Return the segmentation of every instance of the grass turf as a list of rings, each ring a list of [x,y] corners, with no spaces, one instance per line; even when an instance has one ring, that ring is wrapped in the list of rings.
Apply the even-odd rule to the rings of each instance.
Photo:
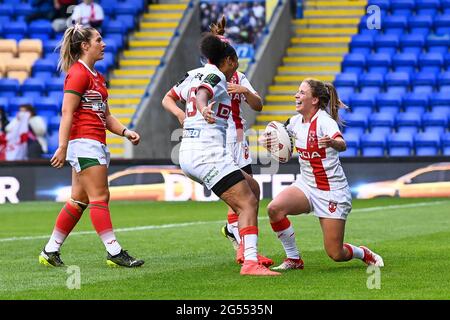
[[[281,277],[244,277],[239,275],[240,268],[234,261],[234,252],[229,242],[219,233],[227,215],[224,203],[198,203],[116,202],[111,204],[113,224],[117,230],[116,234],[121,245],[132,254],[147,261],[141,269],[107,268],[105,261],[106,253],[101,242],[93,231],[87,211],[61,250],[62,258],[67,266],[80,267],[81,289],[69,290],[66,285],[70,275],[65,268],[49,268],[38,264],[38,254],[48,239],[61,204],[46,202],[36,202],[0,206],[0,249],[0,299],[168,299],[172,300],[197,299],[288,299],[292,300],[311,299],[450,299],[450,267],[450,220],[448,199],[376,199],[354,202],[354,209],[347,222],[346,241],[356,245],[366,245],[384,257],[386,267],[381,270],[381,288],[369,290],[366,284],[370,275],[360,260],[337,264],[328,258],[322,246],[322,235],[318,220],[310,214],[291,218],[305,262],[305,270],[285,272]],[[261,201],[259,251],[280,263],[284,257],[281,245],[271,230],[266,216],[267,201]],[[148,226],[140,230],[132,229],[139,226]]]

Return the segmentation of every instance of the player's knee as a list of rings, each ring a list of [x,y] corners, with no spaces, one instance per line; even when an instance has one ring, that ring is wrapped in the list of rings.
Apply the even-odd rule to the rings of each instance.
[[[274,201],[271,201],[268,206],[267,211],[268,209],[268,214],[271,220],[276,221],[278,221],[285,217],[286,213],[286,211],[281,204]]]
[[[86,208],[87,208],[89,203],[89,199],[87,198],[80,198],[80,200],[79,201],[77,197],[76,199],[73,198],[70,199],[70,204],[74,207],[75,207],[78,212],[83,213]]]

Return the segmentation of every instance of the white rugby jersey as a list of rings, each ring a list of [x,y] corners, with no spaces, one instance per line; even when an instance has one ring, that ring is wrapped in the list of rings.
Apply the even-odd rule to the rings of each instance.
[[[212,142],[217,142],[224,145],[226,137],[226,131],[228,124],[228,119],[231,115],[231,100],[227,92],[227,84],[225,76],[215,65],[207,64],[202,68],[195,69],[188,72],[184,79],[172,88],[171,92],[182,100],[186,102],[186,117],[184,123],[183,143]],[[197,90],[202,87],[206,88],[212,96],[209,101],[216,101],[212,108],[216,122],[212,124],[208,124],[196,106],[196,96]]]
[[[318,139],[326,135],[332,138],[342,136],[337,123],[331,117],[325,110],[319,110],[312,118],[310,123],[303,123],[303,116],[299,114],[289,119],[286,128],[295,138],[295,146],[299,156],[300,169],[302,179],[310,186],[327,191],[332,190],[336,190],[349,186],[338,156],[339,152],[330,147],[326,148],[319,148],[318,143]]]
[[[231,100],[232,114],[228,120],[228,126],[226,140],[227,138],[227,143],[232,143],[239,142],[243,141],[245,137],[246,123],[242,116],[242,109],[241,105],[245,98],[244,94],[239,94],[230,94]],[[236,84],[242,85],[248,89],[253,93],[256,94],[256,92],[244,74],[240,72],[235,72],[230,82]]]

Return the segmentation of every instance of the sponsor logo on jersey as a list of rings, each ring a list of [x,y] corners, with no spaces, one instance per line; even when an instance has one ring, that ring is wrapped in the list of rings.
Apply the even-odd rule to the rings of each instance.
[[[303,149],[297,148],[297,152],[298,152],[301,159],[305,160],[309,160],[317,158],[323,158],[327,157],[325,155],[323,156],[317,151],[309,151],[305,149]]]
[[[201,129],[198,129],[188,128],[183,130],[183,138],[197,138],[201,135],[200,134]]]
[[[204,80],[203,82],[209,84],[213,87],[215,87],[221,80],[219,76],[215,74],[209,74]]]

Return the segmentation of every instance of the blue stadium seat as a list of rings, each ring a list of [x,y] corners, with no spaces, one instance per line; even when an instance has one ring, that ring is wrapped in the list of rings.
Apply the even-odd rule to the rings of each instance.
[[[412,92],[416,93],[429,94],[433,92],[435,90],[436,86],[436,75],[435,73],[427,72],[418,72],[420,73],[415,73],[412,80],[411,81],[412,88]]]
[[[418,54],[422,52],[425,44],[425,36],[421,34],[406,34],[408,35],[403,35],[400,39],[400,47],[402,52],[405,53],[409,53]]]
[[[410,16],[408,20],[409,31],[411,35],[421,36],[423,37],[428,35],[432,29],[433,27],[434,20],[432,15],[418,15],[414,16]]]
[[[400,110],[402,102],[401,96],[397,94],[387,93],[381,93],[376,96],[376,104],[379,111],[381,113],[386,112],[384,113],[389,113],[394,115],[398,113]]]
[[[9,99],[9,113],[14,116],[17,112],[19,109],[21,105],[30,105],[34,106],[34,102],[35,100],[31,97],[14,97]]]
[[[363,93],[357,93],[350,97],[350,108],[356,113],[362,113],[366,114],[372,112],[375,106],[375,95]]]
[[[116,16],[119,15],[129,15],[136,16],[138,13],[139,8],[134,5],[131,3],[117,2],[117,3],[114,8],[114,13]]]
[[[345,103],[348,107],[349,104],[350,98],[351,95],[352,97],[353,93],[351,94],[343,92],[338,92],[339,97],[341,101]],[[348,110],[344,109],[338,109],[340,110],[344,110],[342,111],[348,112]]]
[[[375,37],[374,42],[374,49],[375,49],[377,53],[387,53],[391,55],[397,52],[397,47],[399,47],[399,36],[395,34],[387,34],[383,35],[379,35]]]
[[[0,79],[0,97],[15,97],[19,92],[19,82],[17,79],[1,78]]]
[[[415,9],[415,1],[413,0],[394,0],[396,1],[391,1],[391,14],[394,15],[399,15],[408,16],[412,14],[414,9]]]
[[[448,12],[447,14],[439,15],[435,17],[434,22],[435,33],[444,35],[450,33],[450,15]]]
[[[426,45],[428,52],[433,53],[437,53],[444,54],[449,51],[448,50],[450,45],[450,34],[442,35],[435,35],[433,34],[428,36],[426,41]]]
[[[103,75],[107,76],[109,67],[107,64],[104,60],[100,60],[95,63],[95,69]]]
[[[103,25],[102,26],[103,33],[107,35],[108,37],[110,34],[114,34],[114,33],[122,35],[126,34],[126,28],[124,24],[120,21],[112,20],[107,23]]]
[[[350,44],[350,52],[353,53],[357,53],[368,54],[372,51],[373,41],[373,37],[370,35],[358,35],[358,34],[353,36],[351,41]]]
[[[20,88],[23,96],[32,96],[36,98],[45,94],[45,86],[44,82],[40,79],[36,78],[26,78]]]
[[[436,15],[436,14],[440,8],[440,0],[416,0],[416,15],[432,15],[432,16]]]
[[[125,25],[127,32],[128,32],[134,28],[136,24],[136,19],[134,15],[126,14],[118,14],[120,15],[116,15],[116,20],[120,21]]]
[[[344,117],[346,126],[345,129],[345,134],[350,133],[359,134],[357,135],[363,134],[366,130],[368,126],[368,122],[367,117],[365,114],[357,113],[349,113]]]
[[[52,98],[57,102],[59,106],[62,106],[63,98],[64,93],[61,91],[52,91],[48,93],[48,97],[51,98]]]
[[[367,65],[367,69],[369,73],[379,73],[384,74],[388,72],[390,68],[391,64],[391,58],[390,54],[384,53],[374,53],[369,55],[368,54],[366,63]]]
[[[389,11],[390,10],[390,6],[391,2],[390,0],[369,0],[367,6],[374,5],[378,6],[381,10],[385,11]]]
[[[442,154],[446,156],[450,156],[450,132],[447,132],[443,134],[442,133],[441,138]]]
[[[3,33],[2,28],[2,26],[7,24],[11,22],[11,18],[8,16],[6,16],[0,15],[0,34],[2,34]]]
[[[410,77],[409,73],[403,72],[390,72],[385,75],[385,80],[386,92],[391,93],[397,93],[401,94],[405,93],[408,89],[410,84]]]
[[[14,13],[14,10],[12,5],[10,4],[0,4],[0,16],[5,16],[12,17]]]
[[[384,76],[381,74],[377,73],[371,74],[373,73],[365,73],[360,75],[359,80],[360,91],[367,93],[371,93],[371,94],[380,92],[384,87]]]
[[[407,31],[408,23],[408,18],[405,16],[388,16],[383,19],[382,26],[385,34],[390,34],[401,35]]]
[[[394,115],[390,113],[374,113],[369,116],[369,126],[372,134],[376,133],[380,133],[387,134],[391,132],[394,127]]]
[[[413,138],[412,134],[405,132],[401,133],[393,133],[387,136],[387,147],[389,156],[410,156],[412,152],[414,144],[413,142]]]
[[[59,132],[55,131],[50,134],[49,134],[47,139],[48,145],[48,153],[50,157],[53,155],[58,147],[59,141],[58,133]]]
[[[59,130],[60,120],[61,122],[61,117],[59,116],[55,116],[51,117],[49,122],[48,123],[48,130],[49,134],[54,133],[52,132],[56,132]]]
[[[102,39],[104,41],[106,45],[105,49],[105,53],[108,52],[113,53],[115,56],[120,47],[116,40],[117,39],[115,39],[111,37],[106,37]]]
[[[444,54],[444,67],[446,71],[450,71],[450,53],[448,52]]]
[[[15,6],[14,4],[14,14],[16,18],[17,21],[25,21],[25,17],[26,17],[33,13],[34,11],[33,7],[30,4],[26,3],[19,3],[16,2]]]
[[[379,34],[382,34],[381,26],[378,21],[383,21],[386,15],[383,11],[380,14],[380,19],[381,20],[377,21],[373,19],[368,20],[368,15],[362,16],[359,23],[358,24],[358,34],[363,35],[367,35],[373,37]]]
[[[365,134],[361,136],[360,142],[361,150],[361,154],[364,156],[372,156],[379,157],[384,156],[385,150],[386,141],[385,134],[378,134],[371,133],[373,134]]]
[[[48,111],[52,115],[57,115],[60,110],[60,106],[58,102],[55,98],[51,97],[45,97],[40,99],[36,99],[34,105],[37,112]]]
[[[346,151],[339,153],[340,158],[341,157],[351,157],[358,156],[359,152],[359,136],[358,134],[350,133],[345,133],[344,135],[344,139],[346,143],[347,148]]]
[[[3,26],[3,35],[8,39],[14,39],[17,41],[19,41],[26,37],[28,30],[27,24],[24,22],[17,21],[13,21]]]
[[[64,80],[64,78],[50,78],[46,80],[47,93],[48,91],[49,95],[51,92],[63,92]]]
[[[449,124],[450,122],[450,118],[449,120],[450,114],[450,106],[441,106],[437,105],[439,106],[434,106],[431,110],[431,112],[438,113],[444,115],[446,115],[448,119]]]
[[[437,53],[433,52],[435,53],[423,53],[419,55],[419,67],[421,72],[424,72],[439,73],[444,63],[443,56],[441,53]]]
[[[37,38],[43,40],[43,42],[48,40],[53,37],[53,29],[50,21],[48,20],[36,20],[31,22],[29,26],[29,30],[28,30],[30,38]]]
[[[416,70],[418,59],[417,60],[417,55],[412,53],[396,53],[392,58],[392,66],[394,71],[397,72],[403,72],[414,73]]]
[[[349,73],[354,73],[359,74],[363,72],[364,72],[366,61],[365,55],[360,53],[350,53],[345,55],[343,60],[341,64],[342,68],[342,72]]]
[[[340,73],[336,75],[334,82],[334,86],[337,87],[350,87],[354,88],[358,87],[358,75],[353,73]]]
[[[448,92],[450,88],[450,71],[445,71],[447,72],[443,72],[438,75],[438,81],[437,79],[438,86],[440,91],[446,91]]]
[[[418,132],[421,126],[421,115],[417,114],[418,113],[404,112],[406,113],[401,113],[397,114],[396,119],[396,124],[397,132],[407,132],[412,133],[414,134]]]
[[[447,93],[449,92],[440,92],[431,96],[430,101],[431,108],[432,107],[440,105],[450,106],[450,95]]]
[[[56,61],[49,59],[39,59],[33,64],[32,69],[33,76],[36,72],[46,72],[52,74],[54,74],[57,70],[57,61]]]
[[[424,132],[435,132],[439,134],[441,134],[445,132],[445,131],[448,127],[447,118],[447,114],[443,114],[435,112],[425,113],[422,116],[422,127],[423,125]]]
[[[0,107],[2,107],[6,113],[10,112],[8,111],[9,105],[8,98],[6,97],[0,97]]]
[[[45,54],[58,52],[59,54],[59,49],[58,47],[60,40],[55,40],[49,39],[51,40],[45,40],[47,41],[43,42],[43,50]]]
[[[450,0],[441,0],[441,7],[444,14],[450,14]]]
[[[415,147],[415,152],[416,156],[435,156],[439,154],[440,144],[440,135],[434,132],[425,132],[414,135],[414,139]]]
[[[405,112],[414,113],[416,113],[420,115],[422,114],[428,109],[429,105],[429,97],[427,94],[419,93],[408,93],[404,95],[403,96],[402,101]]]

